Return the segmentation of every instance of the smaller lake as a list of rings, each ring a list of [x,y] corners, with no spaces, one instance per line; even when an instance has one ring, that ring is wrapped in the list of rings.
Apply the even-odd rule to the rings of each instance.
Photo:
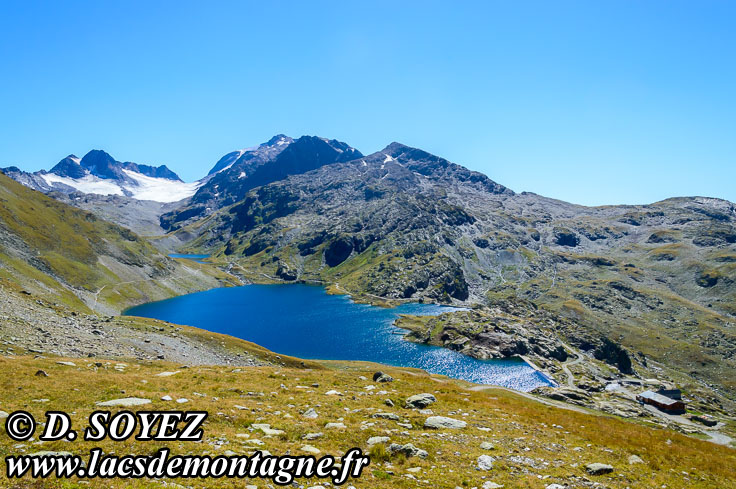
[[[419,368],[434,373],[482,384],[495,384],[523,391],[550,384],[546,378],[522,360],[496,360],[482,361],[444,348],[413,343],[405,340],[399,333],[405,332],[391,324],[400,314],[437,315],[454,309],[443,306],[415,303],[405,304],[390,309],[354,303],[345,295],[328,295],[322,287],[298,284],[276,285],[250,285],[238,287],[214,289],[130,308],[125,314],[153,318],[196,327],[241,338],[263,346],[275,352],[306,359],[370,361],[394,366]]]
[[[211,255],[205,254],[178,254],[175,253],[167,255],[172,258],[179,258],[188,259],[200,263],[204,263],[204,259],[208,258]]]

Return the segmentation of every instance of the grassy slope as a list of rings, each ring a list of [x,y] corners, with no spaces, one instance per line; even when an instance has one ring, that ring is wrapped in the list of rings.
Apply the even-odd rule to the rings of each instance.
[[[64,204],[20,184],[0,173],[0,276],[39,296],[85,312],[96,304],[105,305],[109,310],[118,311],[133,304],[172,296],[178,293],[212,287],[233,278],[210,267],[172,260],[161,254],[145,240],[128,230],[100,219],[92,214]]]
[[[326,454],[338,455],[355,445],[367,451],[366,440],[372,436],[389,436],[392,442],[411,443],[430,452],[427,460],[388,455],[382,446],[372,449],[373,463],[355,485],[359,487],[384,488],[428,486],[445,487],[480,487],[486,479],[511,488],[538,488],[554,483],[583,488],[586,478],[612,488],[643,487],[736,488],[736,451],[667,431],[646,428],[630,422],[546,406],[499,388],[481,392],[467,390],[466,384],[405,370],[389,369],[397,381],[369,390],[371,365],[329,363],[327,370],[269,367],[242,369],[227,367],[194,367],[187,369],[166,363],[126,364],[119,372],[112,361],[98,368],[92,362],[76,359],[77,368],[56,364],[57,358],[0,358],[0,370],[6,373],[0,380],[0,408],[8,412],[23,408],[40,418],[45,410],[57,409],[71,412],[75,428],[82,429],[96,402],[133,395],[153,399],[153,409],[202,409],[210,412],[202,444],[179,442],[52,442],[40,444],[12,442],[7,436],[0,437],[0,456],[44,450],[65,450],[81,455],[94,446],[119,454],[146,454],[168,445],[174,453],[221,454],[229,449],[238,454],[253,453],[248,440],[259,439],[264,443],[258,447],[277,455],[286,453],[299,454],[307,442]],[[432,392],[439,401],[430,407],[434,413],[468,421],[467,429],[429,431],[421,427],[427,415],[401,408],[404,398],[419,392]],[[20,484],[16,487],[162,487],[159,481],[93,481],[81,486],[75,481],[49,481],[40,486]],[[616,469],[612,475],[588,476],[583,465],[593,462],[611,463]],[[194,487],[243,487],[243,481],[219,480],[215,481],[177,481]],[[391,411],[412,425],[412,429],[401,428],[393,421],[369,418],[376,411]],[[485,453],[497,459],[491,472],[475,471],[476,457]],[[249,428],[252,423],[269,423],[286,434],[272,437]],[[299,413],[309,406],[318,410],[319,419],[304,419]],[[183,405],[159,401],[161,395],[191,399]],[[325,437],[306,442],[302,438],[304,433],[323,432]],[[348,429],[328,429],[323,425],[341,420]],[[629,455],[640,455],[645,464],[628,465]],[[482,441],[494,443],[495,450],[485,451],[479,448]],[[156,377],[159,372],[181,370],[173,377]],[[49,378],[34,376],[39,368],[47,371]],[[332,389],[342,392],[345,396],[325,396]],[[390,397],[397,407],[387,407],[383,401]],[[264,480],[247,481],[264,488]],[[2,475],[0,486],[10,487]],[[298,388],[319,382],[319,387]],[[34,399],[50,399],[44,404]],[[418,483],[409,474],[426,483]]]

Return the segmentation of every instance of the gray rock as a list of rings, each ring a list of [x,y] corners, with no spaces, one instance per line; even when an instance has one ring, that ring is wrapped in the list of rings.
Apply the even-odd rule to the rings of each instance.
[[[601,475],[610,473],[614,470],[613,466],[607,464],[597,463],[593,463],[586,465],[586,471],[591,475]]]
[[[8,417],[9,417],[9,413],[8,413],[4,411],[0,411],[0,419],[4,419]]]
[[[416,447],[413,444],[409,443],[404,445],[396,444],[391,444],[389,447],[389,452],[394,453],[399,453],[403,454],[407,457],[418,457],[424,459],[428,457],[428,452],[425,451]]]
[[[477,460],[477,467],[479,470],[490,471],[493,467],[494,458],[487,455],[480,455]]]
[[[383,419],[387,419],[397,421],[400,419],[398,415],[391,413],[381,412],[377,412],[379,413],[375,413],[370,417],[374,418]]]
[[[566,486],[565,486],[558,484],[554,483],[546,486],[545,489],[566,489]]]
[[[411,396],[406,399],[405,407],[408,408],[424,409],[436,401],[436,399],[434,395],[427,393],[422,393]]]
[[[464,421],[441,416],[431,416],[425,420],[424,427],[427,428],[439,429],[443,428],[456,429],[461,429],[466,427],[468,424]]]
[[[275,429],[271,428],[270,424],[263,424],[261,423],[257,424],[255,423],[250,426],[255,430],[259,430],[265,434],[265,435],[274,436],[285,434],[284,430]]]
[[[309,445],[305,445],[301,447],[301,450],[310,453],[315,454],[319,454],[320,452],[321,451],[317,448],[313,446]]]
[[[391,382],[394,380],[391,376],[382,372],[379,371],[373,374],[373,381],[382,383]]]
[[[495,446],[489,442],[483,442],[480,444],[480,448],[484,450],[494,450],[495,448]]]
[[[639,456],[635,455],[630,455],[632,456],[628,457],[628,463],[631,465],[638,464],[642,464],[645,462]]]
[[[367,444],[368,446],[372,446],[378,444],[383,444],[388,443],[390,439],[389,437],[375,436],[376,437],[371,437],[367,440]]]
[[[483,483],[482,488],[483,489],[499,489],[505,487],[502,485],[498,484],[491,481],[487,481]]]
[[[318,417],[318,413],[312,408],[308,408],[302,415],[303,417],[312,419],[316,419]]]
[[[132,397],[117,399],[101,402],[96,403],[97,406],[106,407],[112,407],[116,406],[127,407],[131,407],[149,404],[151,403],[151,399],[147,399]]]
[[[324,436],[322,432],[319,432],[315,433],[309,433],[305,434],[302,438],[309,441],[318,439]]]

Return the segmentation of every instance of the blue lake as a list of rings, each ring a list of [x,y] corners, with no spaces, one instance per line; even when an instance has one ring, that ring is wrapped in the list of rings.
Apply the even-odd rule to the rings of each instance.
[[[305,359],[346,360],[362,360],[402,367],[415,367],[434,373],[482,384],[494,384],[524,391],[550,384],[545,377],[521,360],[499,360],[481,361],[444,348],[418,344],[407,341],[398,333],[405,332],[391,324],[401,314],[436,315],[453,309],[445,306],[414,303],[388,309],[352,302],[348,296],[328,295],[322,287],[297,284],[283,285],[250,285],[238,287],[214,289],[130,308],[125,314],[159,319],[238,337],[256,343],[276,352]]]
[[[167,255],[172,258],[182,258],[192,260],[199,263],[204,263],[204,259],[209,257],[211,255],[205,254],[178,254],[175,253]]]

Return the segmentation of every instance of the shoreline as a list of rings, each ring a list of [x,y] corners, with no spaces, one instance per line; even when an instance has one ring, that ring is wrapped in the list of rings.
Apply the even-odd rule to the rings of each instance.
[[[520,357],[499,358],[492,362],[487,362],[438,345],[432,345],[448,363],[437,366],[433,372],[442,375],[480,385],[501,385],[523,392],[542,386],[555,386],[548,376],[544,375],[534,380],[529,376],[540,370],[534,365]],[[428,368],[427,353],[413,349],[408,353],[398,353],[409,357],[384,358],[367,353],[367,358],[355,357],[336,358],[330,351],[313,351],[312,354],[292,350],[290,356],[305,358],[315,361],[368,361],[396,368],[419,368],[432,373]],[[264,341],[265,331],[261,330],[247,340],[232,331],[213,329],[201,324],[197,326],[188,325],[207,332],[217,332],[259,344],[268,344],[271,351],[281,351],[278,346]],[[393,334],[393,330],[405,332],[405,328],[396,327],[397,316],[403,313],[390,313],[391,321],[389,327],[385,331],[377,323],[376,327],[388,336]],[[415,302],[416,305],[422,307],[447,308],[447,312],[452,312],[461,308],[439,304],[432,304]],[[168,322],[183,323],[182,318],[150,315],[144,312],[141,317],[162,319]],[[502,369],[505,364],[510,368],[523,370],[516,373],[509,372],[506,376],[494,369]],[[124,310],[123,315],[127,317],[136,317],[135,307]],[[321,283],[320,292],[327,295],[327,288]],[[250,284],[253,285],[292,285],[292,283],[280,283],[278,284]],[[434,310],[424,315],[428,316],[437,315],[440,311]],[[346,294],[339,295],[346,295],[351,304],[359,304]],[[329,330],[331,326],[324,324],[319,330]],[[400,342],[415,343],[403,338],[397,340]],[[382,308],[369,303],[370,307]],[[317,285],[301,283],[310,287]],[[366,318],[372,324],[374,319]],[[388,343],[395,343],[392,338]],[[282,344],[282,348],[290,349]]]

